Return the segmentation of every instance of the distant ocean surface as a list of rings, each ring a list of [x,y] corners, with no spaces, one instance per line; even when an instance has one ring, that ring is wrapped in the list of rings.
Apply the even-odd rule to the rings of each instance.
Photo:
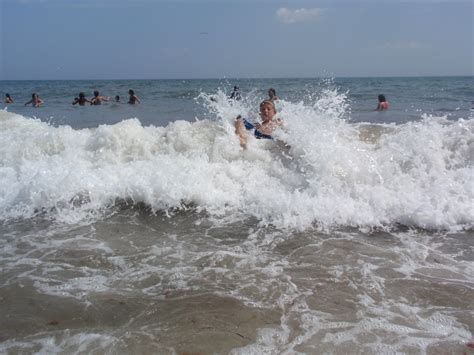
[[[129,118],[138,118],[143,125],[163,126],[170,122],[178,120],[194,121],[195,119],[214,118],[198,98],[201,93],[222,93],[230,95],[234,85],[239,86],[246,101],[254,102],[266,97],[268,88],[273,87],[282,99],[294,103],[302,102],[310,106],[314,104],[324,89],[337,88],[349,105],[351,120],[355,122],[400,123],[419,120],[425,115],[453,119],[470,117],[474,99],[474,77],[428,77],[414,78],[403,78],[282,79],[209,80],[111,80],[89,81],[0,81],[0,94],[3,103],[6,93],[10,93],[15,100],[14,104],[9,106],[9,110],[28,117],[36,117],[55,125],[69,125],[74,128],[85,128],[96,127],[101,124],[114,124]],[[90,100],[95,89],[103,95],[113,98],[118,94],[121,98],[121,104],[110,103],[97,107],[87,109],[70,105],[82,90]],[[373,110],[377,107],[377,94],[384,94],[391,105],[390,111],[381,115]],[[40,110],[22,105],[30,100],[34,91],[46,102]],[[143,102],[142,105],[131,107],[127,105],[129,89],[133,89]]]
[[[277,79],[43,81],[0,81],[1,100],[7,92],[16,100],[0,112],[0,353],[87,353],[318,354],[468,353],[473,351],[474,307],[474,77]],[[241,149],[232,124],[238,114],[257,121],[258,106],[272,86],[278,93],[277,110],[286,125],[275,133],[275,141],[249,139],[248,150]],[[95,89],[112,100],[100,106],[72,106],[71,101],[83,91],[89,99]],[[389,111],[375,112],[378,94],[384,94],[390,103]],[[24,106],[34,91],[45,101],[43,108]],[[128,89],[133,89],[143,103],[128,105]],[[234,85],[240,86],[242,100],[228,99]],[[119,94],[121,103],[112,101]]]

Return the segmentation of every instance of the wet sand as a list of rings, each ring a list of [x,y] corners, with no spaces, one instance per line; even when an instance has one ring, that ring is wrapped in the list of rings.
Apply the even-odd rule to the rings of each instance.
[[[127,210],[103,221],[72,227],[41,221],[19,223],[2,226],[2,275],[0,279],[0,350],[9,353],[125,353],[201,354],[254,353],[390,353],[471,353],[467,346],[474,328],[473,251],[473,232],[447,233],[408,230],[364,232],[348,229],[325,233],[316,231],[297,233],[259,226],[252,220],[219,225],[200,214],[190,212],[180,213],[171,218]]]

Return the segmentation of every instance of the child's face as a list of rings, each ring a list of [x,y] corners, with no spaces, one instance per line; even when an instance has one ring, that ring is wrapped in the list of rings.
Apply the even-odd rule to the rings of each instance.
[[[264,121],[266,121],[271,120],[276,113],[274,106],[270,103],[262,103],[264,104],[260,105],[260,115]]]

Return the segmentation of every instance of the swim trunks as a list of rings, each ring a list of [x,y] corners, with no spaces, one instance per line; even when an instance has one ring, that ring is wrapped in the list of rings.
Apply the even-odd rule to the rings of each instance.
[[[243,117],[243,122],[246,129],[248,130],[255,129],[254,134],[257,139],[269,139],[273,140],[273,137],[270,135],[265,134],[256,129],[255,126],[244,118]]]

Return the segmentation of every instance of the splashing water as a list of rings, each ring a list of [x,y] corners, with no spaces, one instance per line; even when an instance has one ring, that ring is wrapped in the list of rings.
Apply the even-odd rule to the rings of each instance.
[[[165,127],[142,126],[138,119],[126,120],[114,125],[102,125],[95,129],[74,130],[67,126],[53,127],[38,120],[26,118],[6,111],[1,112],[2,155],[0,202],[0,215],[4,218],[28,218],[40,212],[51,214],[60,219],[74,221],[110,208],[119,200],[148,204],[153,210],[174,209],[191,204],[217,215],[231,214],[257,217],[264,224],[303,229],[319,224],[323,226],[380,226],[398,224],[428,228],[461,228],[472,226],[472,190],[473,123],[462,119],[452,122],[440,117],[426,117],[421,121],[398,125],[375,125],[353,124],[346,120],[349,106],[346,95],[334,89],[324,89],[312,105],[282,101],[277,104],[279,115],[285,122],[285,127],[274,135],[284,144],[251,139],[248,151],[241,151],[234,133],[233,120],[239,113],[256,121],[257,97],[250,95],[239,101],[230,101],[222,90],[213,95],[201,94],[199,98],[213,117],[195,122],[176,121]]]

